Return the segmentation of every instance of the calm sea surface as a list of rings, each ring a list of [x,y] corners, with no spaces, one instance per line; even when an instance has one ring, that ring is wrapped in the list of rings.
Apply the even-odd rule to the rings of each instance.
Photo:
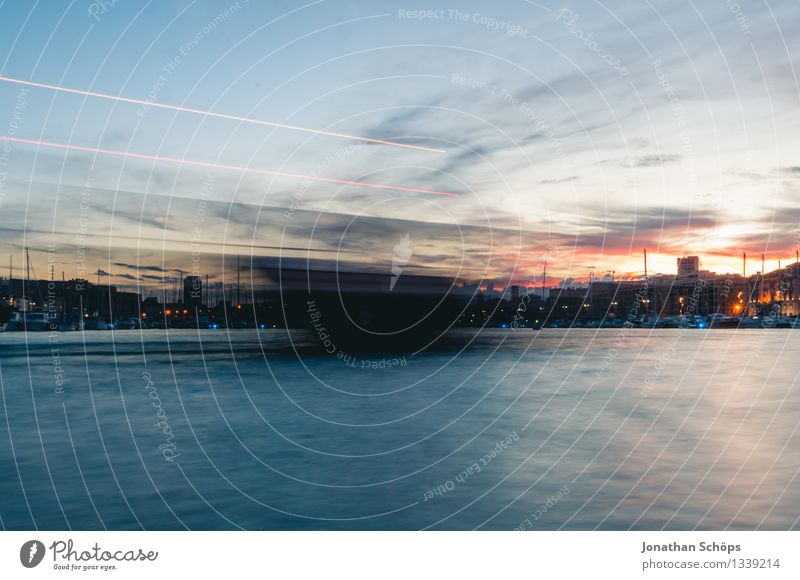
[[[285,331],[138,331],[61,333],[49,342],[47,333],[0,333],[0,522],[5,529],[515,529],[799,529],[800,508],[800,333],[792,330],[566,330],[461,332],[463,341],[446,350],[412,356],[346,354],[343,359],[308,349],[317,337],[308,335],[295,353]]]

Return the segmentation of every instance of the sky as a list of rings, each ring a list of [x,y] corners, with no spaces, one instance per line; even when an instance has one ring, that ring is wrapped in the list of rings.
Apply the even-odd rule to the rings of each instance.
[[[139,290],[167,286],[179,272],[208,274],[215,283],[230,275],[240,254],[249,272],[276,260],[312,260],[321,267],[388,270],[400,250],[409,270],[505,284],[534,284],[547,259],[548,281],[585,280],[590,276],[641,277],[645,247],[651,272],[674,273],[676,256],[699,255],[706,270],[742,272],[742,251],[751,256],[748,273],[759,271],[762,252],[770,268],[793,259],[800,240],[800,64],[800,5],[795,1],[587,1],[410,2],[321,0],[312,2],[75,1],[71,2],[3,2],[0,9],[0,136],[27,141],[0,141],[0,256],[13,256],[15,276],[21,276],[26,247],[37,276],[84,276]],[[18,84],[10,79],[127,98],[129,102]],[[357,139],[260,124],[255,120],[361,137]],[[424,191],[371,187],[323,179],[363,182]],[[421,148],[374,143],[363,139],[382,140]]]

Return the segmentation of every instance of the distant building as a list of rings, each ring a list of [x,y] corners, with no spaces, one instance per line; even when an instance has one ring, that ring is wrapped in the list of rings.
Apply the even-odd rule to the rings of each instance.
[[[141,304],[139,293],[130,292],[116,291],[114,295],[110,317],[113,321],[121,318],[138,318]]]
[[[750,313],[756,315],[767,315],[772,313],[789,316],[800,316],[800,263],[794,263],[784,268],[754,275],[752,285],[754,297],[754,302],[751,306]]]
[[[200,276],[186,276],[183,281],[183,301],[186,306],[193,308],[202,306],[202,281]]]
[[[677,273],[678,277],[698,277],[700,273],[700,258],[697,256],[689,256],[687,257],[681,257],[677,258]]]
[[[551,321],[572,321],[587,315],[589,287],[580,287],[562,286],[562,287],[549,289],[549,294],[548,303],[549,317]]]
[[[84,279],[58,280],[34,280],[12,279],[6,281],[5,287],[0,291],[5,298],[6,302],[21,311],[47,311],[53,317],[98,315],[107,321],[138,316],[140,297],[138,293],[118,291],[114,285],[96,285]]]

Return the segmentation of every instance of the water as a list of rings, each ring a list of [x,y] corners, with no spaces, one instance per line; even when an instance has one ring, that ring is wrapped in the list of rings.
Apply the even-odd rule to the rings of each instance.
[[[473,341],[464,347],[381,362],[381,357],[346,361],[304,349],[296,355],[283,331],[140,331],[62,333],[49,343],[47,334],[0,334],[0,522],[5,529],[515,529],[797,529],[800,512],[800,454],[797,331],[572,330],[462,332]]]

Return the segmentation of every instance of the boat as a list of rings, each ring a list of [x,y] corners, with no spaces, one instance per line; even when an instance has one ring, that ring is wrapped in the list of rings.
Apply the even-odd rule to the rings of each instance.
[[[58,324],[58,331],[79,331],[84,330],[84,319],[82,316],[75,314],[64,314]]]
[[[722,329],[729,328],[739,328],[741,325],[742,319],[738,317],[723,317],[719,318],[713,318],[709,320],[709,327]]]
[[[660,320],[658,316],[645,317],[641,322],[641,328],[656,328],[659,326]]]
[[[108,330],[109,326],[102,317],[98,316],[94,316],[86,319],[84,325],[84,330]]]
[[[142,324],[139,318],[131,317],[133,318],[122,318],[118,319],[113,323],[112,328],[114,330],[125,330],[142,329]]]
[[[47,312],[27,312],[23,313],[15,312],[10,319],[4,326],[4,331],[9,332],[17,331],[38,332],[42,332],[52,330],[57,330],[58,326],[57,319],[50,317]]]

